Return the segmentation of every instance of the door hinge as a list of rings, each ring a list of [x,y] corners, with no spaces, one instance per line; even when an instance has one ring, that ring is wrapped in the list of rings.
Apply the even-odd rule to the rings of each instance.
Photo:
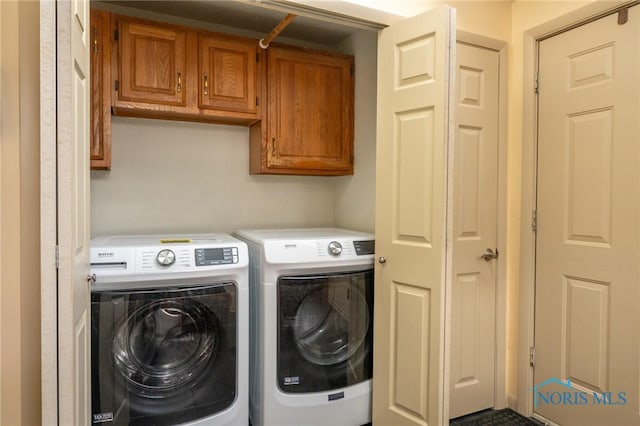
[[[353,77],[355,74],[355,67],[353,64],[351,67],[351,76]]]
[[[258,53],[256,53],[256,62],[259,62],[260,60],[260,54]]]
[[[531,224],[532,228],[533,231],[537,231],[537,210],[532,210],[532,220]]]
[[[115,91],[118,91],[119,89],[119,80],[115,80],[114,83],[114,87]]]
[[[534,78],[534,91],[537,95],[539,92],[539,72],[536,72]]]
[[[114,40],[118,41],[119,39],[119,32],[117,28],[114,31]]]
[[[59,251],[59,245],[56,245],[55,248],[55,265],[56,269],[59,269],[60,256]]]
[[[533,346],[529,348],[529,363],[531,367],[534,367],[535,365],[535,347]]]

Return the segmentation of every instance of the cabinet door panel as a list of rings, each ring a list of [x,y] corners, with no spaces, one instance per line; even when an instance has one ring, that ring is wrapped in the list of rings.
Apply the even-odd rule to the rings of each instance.
[[[186,32],[180,28],[157,25],[149,25],[124,19],[120,19],[119,24],[120,41],[119,82],[119,92],[118,99],[126,101],[154,103],[178,106],[186,106],[185,92]]]
[[[342,171],[338,174],[352,174],[353,132],[353,82],[352,73],[353,59],[349,57],[336,56],[298,50],[272,47],[269,51],[269,142],[267,148],[267,167],[277,168]]]
[[[235,40],[226,39],[212,35],[201,35],[199,42],[200,49],[199,56],[200,70],[199,81],[199,108],[206,108],[253,113],[256,113],[256,63],[257,45],[255,41]]]
[[[109,169],[111,165],[110,86],[110,63],[111,57],[110,34],[110,13],[98,10],[91,10],[90,16],[91,40],[90,50],[91,54],[91,120],[90,151],[91,169]]]

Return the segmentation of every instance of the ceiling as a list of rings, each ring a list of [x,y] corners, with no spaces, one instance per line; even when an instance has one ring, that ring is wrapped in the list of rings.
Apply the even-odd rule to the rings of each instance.
[[[383,27],[382,25],[367,21],[332,13],[328,13],[315,9],[286,1],[242,0],[189,0],[177,1],[155,0],[105,0],[101,2],[157,13],[181,17],[255,32],[266,36],[290,11],[298,16],[279,34],[284,37],[330,46],[334,46],[359,28],[365,28],[373,30]]]

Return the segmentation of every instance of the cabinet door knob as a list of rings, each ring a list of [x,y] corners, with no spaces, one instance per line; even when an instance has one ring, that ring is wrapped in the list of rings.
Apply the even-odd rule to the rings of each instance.
[[[182,88],[181,70],[178,69],[177,74],[177,92],[180,93]]]
[[[276,155],[276,137],[274,136],[272,136],[271,143],[272,153],[272,157],[275,157]]]
[[[204,77],[204,95],[208,95],[208,76],[205,72],[203,79]]]
[[[382,256],[380,256],[378,260],[379,263],[382,264],[386,263],[386,258]]]

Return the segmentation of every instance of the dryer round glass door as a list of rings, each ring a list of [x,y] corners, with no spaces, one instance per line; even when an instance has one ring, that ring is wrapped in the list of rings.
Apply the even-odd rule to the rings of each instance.
[[[373,270],[355,272],[281,277],[277,281],[278,301],[278,344],[277,351],[279,388],[288,393],[316,392],[340,388],[370,379],[372,366],[371,357],[373,306]]]
[[[304,297],[298,306],[293,322],[293,335],[296,346],[301,355],[308,361],[320,365],[333,365],[344,361],[353,356],[364,343],[369,327],[369,311],[365,297],[357,287],[352,287],[343,280],[350,280],[346,277],[341,280],[335,280],[312,291]]]

